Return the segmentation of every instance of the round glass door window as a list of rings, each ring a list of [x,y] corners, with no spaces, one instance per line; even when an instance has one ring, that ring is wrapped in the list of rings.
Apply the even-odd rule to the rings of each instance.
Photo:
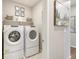
[[[30,30],[29,37],[32,41],[33,40],[36,38],[37,34],[35,30],[32,30],[31,32]]]
[[[20,38],[20,33],[17,31],[12,31],[9,35],[8,37],[11,42],[15,42],[19,40]]]

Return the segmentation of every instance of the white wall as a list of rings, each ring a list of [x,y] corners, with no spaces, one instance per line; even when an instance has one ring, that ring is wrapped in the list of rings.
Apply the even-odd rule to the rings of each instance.
[[[53,5],[53,3],[51,3],[52,2],[52,0],[50,0],[50,2],[51,4],[49,5],[50,6],[50,10],[49,11],[50,11],[50,18],[49,18],[49,23],[50,25],[49,26],[50,26],[50,32],[49,33],[50,33],[50,36],[49,37],[50,37],[50,56],[52,57],[50,59],[70,59],[69,57],[70,57],[70,37],[69,37],[69,27],[54,27],[54,25],[53,25],[54,22],[53,21],[54,20],[54,17],[51,16],[53,15],[52,13],[53,13],[53,11],[51,11],[51,10],[53,10],[53,6],[52,5]],[[61,1],[61,0],[60,1]],[[64,1],[64,0],[63,0]],[[63,3],[63,2],[62,2]],[[53,19],[53,20],[52,19]]]
[[[64,28],[62,27],[58,27],[56,26],[55,28],[54,23],[54,0],[50,0],[49,3],[49,20],[48,18],[49,22],[49,40],[48,38],[49,42],[49,59],[64,59]]]
[[[71,35],[70,34],[71,38],[70,37],[71,40],[71,47],[76,47],[76,33],[70,33]],[[71,8],[71,16],[76,16],[76,6],[74,4]]]
[[[34,25],[38,27],[40,32],[41,32],[42,20],[42,1],[41,1],[35,5],[32,9],[32,17],[33,19]]]
[[[31,8],[28,7],[24,5],[18,4],[20,3],[13,2],[9,0],[3,0],[3,19],[4,21],[4,17],[7,15],[12,16],[15,18],[12,20],[16,20],[17,17],[18,19],[18,21],[26,21],[27,16],[28,17],[32,17],[31,14]],[[15,16],[15,6],[24,7],[25,9],[25,17],[19,17]]]
[[[43,26],[42,24],[43,28],[43,35],[44,33],[43,38],[44,39],[43,48],[44,46],[46,47],[42,49],[44,49],[45,57],[43,58],[48,59],[71,59],[69,58],[70,54],[69,55],[70,51],[70,46],[69,42],[70,44],[69,37],[69,28],[67,31],[65,27],[58,27],[56,26],[55,28],[54,23],[54,0],[46,0],[45,6],[43,7],[45,7],[43,11]]]

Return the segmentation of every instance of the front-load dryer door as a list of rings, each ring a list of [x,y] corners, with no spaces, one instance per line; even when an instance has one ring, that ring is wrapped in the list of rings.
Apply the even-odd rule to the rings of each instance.
[[[27,36],[30,41],[33,41],[38,40],[38,34],[37,30],[33,29],[32,29],[28,31],[28,36]]]

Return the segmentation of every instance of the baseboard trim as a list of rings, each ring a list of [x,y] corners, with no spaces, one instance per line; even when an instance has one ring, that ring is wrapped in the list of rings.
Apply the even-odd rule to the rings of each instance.
[[[71,56],[70,56],[66,59],[71,59]]]

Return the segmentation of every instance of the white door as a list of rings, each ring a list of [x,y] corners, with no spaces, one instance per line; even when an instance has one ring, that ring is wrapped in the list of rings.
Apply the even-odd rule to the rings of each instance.
[[[42,19],[42,59],[49,59],[49,55],[48,51],[49,53],[48,48],[49,50],[48,46],[49,48],[48,44],[49,46],[48,41],[49,43],[48,38],[49,35],[48,28],[49,30],[48,25],[48,16],[47,12],[49,12],[47,8],[50,7],[46,4],[48,4],[48,0],[43,0],[43,6]]]

